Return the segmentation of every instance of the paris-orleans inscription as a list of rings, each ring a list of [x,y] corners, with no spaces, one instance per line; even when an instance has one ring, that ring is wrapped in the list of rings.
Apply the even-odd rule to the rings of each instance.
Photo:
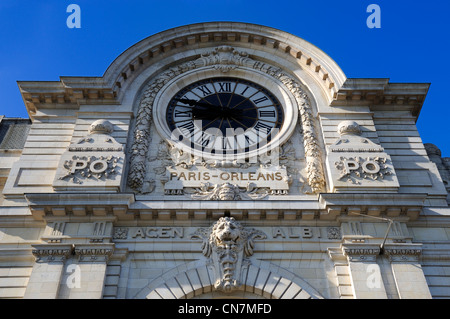
[[[288,176],[285,168],[277,167],[266,168],[262,167],[256,169],[252,168],[226,169],[212,169],[201,166],[197,166],[189,169],[185,169],[180,167],[168,167],[168,181],[164,184],[166,192],[170,190],[183,190],[188,193],[190,190],[198,195],[203,191],[208,192],[213,191],[207,188],[214,188],[215,185],[222,185],[229,183],[238,188],[244,188],[248,190],[252,187],[257,188],[261,194],[264,192],[269,193],[275,191],[283,191],[287,193],[289,189]]]
[[[261,182],[259,183],[268,182],[264,187],[270,187],[273,182],[283,181],[286,176],[282,171],[273,172],[261,171],[259,170],[255,172],[249,171],[233,171],[229,172],[219,171],[194,171],[180,170],[174,171],[170,170],[170,175],[169,182],[182,181],[184,185],[195,186],[200,186],[198,185],[189,185],[189,183],[202,182],[210,182],[215,184],[227,182],[231,182],[238,183],[242,182],[247,183],[252,181]],[[246,184],[241,185],[246,187]],[[281,186],[285,188],[285,185]]]
[[[262,199],[269,195],[287,195],[293,178],[288,173],[280,150],[273,150],[268,154],[261,154],[255,164],[251,161],[224,161],[200,159],[179,149],[170,143],[161,140],[156,156],[150,157],[150,161],[159,163],[153,170],[157,177],[164,186],[164,195],[177,195],[190,194],[193,200],[253,200]],[[141,193],[150,193],[154,190],[155,180],[151,187]]]

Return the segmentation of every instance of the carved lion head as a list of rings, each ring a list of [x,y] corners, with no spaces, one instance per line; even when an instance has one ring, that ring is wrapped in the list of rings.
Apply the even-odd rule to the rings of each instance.
[[[238,239],[239,239],[243,232],[243,227],[232,217],[221,217],[216,223],[212,229],[211,236],[214,238],[217,245],[220,246],[230,242],[236,243]]]

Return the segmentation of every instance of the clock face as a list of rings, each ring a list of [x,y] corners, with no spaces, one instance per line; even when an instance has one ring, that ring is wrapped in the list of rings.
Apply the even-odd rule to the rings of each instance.
[[[169,128],[177,138],[193,148],[213,154],[233,154],[249,152],[267,144],[277,135],[283,124],[284,116],[283,109],[276,97],[263,87],[250,81],[236,78],[212,78],[196,82],[182,89],[171,99],[166,112],[166,120]]]

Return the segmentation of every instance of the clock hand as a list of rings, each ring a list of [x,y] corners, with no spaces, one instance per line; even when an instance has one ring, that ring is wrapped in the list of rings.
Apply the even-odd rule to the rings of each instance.
[[[181,103],[187,104],[190,106],[210,107],[214,107],[218,108],[220,107],[212,104],[206,103],[205,103],[191,99],[173,99],[176,101],[183,102]]]
[[[203,109],[193,108],[192,113],[194,118],[197,119],[209,119],[217,117],[222,117],[222,112],[218,110],[207,110]]]
[[[194,118],[199,119],[208,119],[217,117],[228,118],[232,117],[236,117],[240,118],[243,115],[241,110],[231,110],[226,108],[224,109],[220,109],[212,108],[206,109],[194,107],[192,110],[192,114]]]
[[[241,116],[243,111],[239,109],[233,110],[227,107],[219,106],[213,104],[205,103],[196,100],[184,98],[182,99],[173,99],[176,101],[193,106],[192,111],[193,117],[197,119],[205,119],[207,120],[212,118],[221,117],[225,117],[227,118],[232,116]]]
[[[193,110],[204,111],[219,113],[221,112],[223,116],[228,116],[228,114],[230,114],[231,109],[228,107],[220,106],[208,103],[205,103],[191,99],[175,99],[173,100],[178,101],[189,105],[190,106],[194,106]],[[238,113],[242,112],[239,109]]]

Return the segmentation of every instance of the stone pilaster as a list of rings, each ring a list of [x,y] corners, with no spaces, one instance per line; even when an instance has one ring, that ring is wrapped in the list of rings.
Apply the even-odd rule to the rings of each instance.
[[[399,296],[403,299],[431,299],[431,294],[429,290],[427,282],[420,263],[420,257],[422,253],[422,244],[386,244],[384,248],[384,252],[387,256],[391,264],[395,282]]]
[[[382,280],[380,268],[377,262],[377,257],[380,253],[380,246],[376,244],[352,243],[346,243],[341,246],[343,254],[347,257],[349,268],[349,273],[352,285],[354,299],[387,299],[386,291]]]
[[[114,244],[108,243],[94,243],[90,244],[75,244],[74,251],[75,257],[72,261],[71,267],[76,271],[78,277],[74,278],[75,282],[72,283],[72,287],[65,286],[61,293],[61,298],[68,299],[101,299],[103,295],[103,291],[106,272],[107,263],[114,251]]]
[[[33,249],[32,252],[36,259],[25,293],[24,298],[29,299],[57,299],[63,272],[66,259],[70,256],[73,250],[73,245],[69,244],[43,244],[41,245],[32,245]]]

